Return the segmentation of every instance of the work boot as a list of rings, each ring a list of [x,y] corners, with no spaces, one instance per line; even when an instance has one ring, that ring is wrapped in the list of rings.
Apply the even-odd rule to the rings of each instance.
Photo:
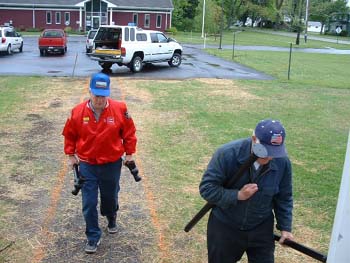
[[[107,217],[108,222],[108,226],[107,227],[108,233],[113,234],[117,232],[116,216],[110,216],[112,217]]]
[[[88,240],[85,246],[85,252],[89,254],[95,253],[97,250],[97,248],[100,244],[100,238],[98,241],[90,240]]]

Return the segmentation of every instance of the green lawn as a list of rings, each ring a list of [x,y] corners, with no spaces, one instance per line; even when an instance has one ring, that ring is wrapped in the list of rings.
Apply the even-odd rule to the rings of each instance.
[[[152,131],[150,140],[156,141],[150,147],[150,157],[156,160],[162,171],[162,176],[153,180],[159,185],[162,215],[169,221],[169,235],[175,237],[185,224],[204,203],[198,193],[198,184],[208,160],[218,146],[233,139],[250,136],[253,128],[258,120],[269,117],[280,119],[285,124],[287,131],[287,147],[293,164],[295,204],[294,221],[296,236],[300,239],[304,232],[312,233],[308,241],[322,251],[327,252],[337,200],[349,129],[350,103],[350,78],[348,73],[349,55],[330,55],[295,53],[292,55],[291,80],[287,81],[288,53],[274,52],[245,52],[239,51],[235,60],[276,77],[273,81],[254,81],[248,80],[228,81],[223,84],[218,80],[208,84],[204,81],[194,80],[171,83],[153,81],[138,88],[149,90],[155,99],[153,109],[160,117],[166,114],[167,118],[160,122],[149,121],[148,125]],[[220,51],[215,49],[207,51],[230,59],[231,51]],[[205,233],[205,219],[197,227],[198,232]]]
[[[154,197],[158,205],[157,210],[164,233],[165,242],[171,251],[170,262],[201,262],[200,259],[205,259],[205,239],[206,219],[202,220],[189,234],[182,231],[185,225],[204,203],[198,192],[198,184],[212,154],[220,145],[234,139],[250,136],[256,123],[261,119],[269,117],[280,119],[285,125],[287,132],[286,144],[293,165],[295,202],[294,219],[294,231],[298,241],[304,237],[310,246],[327,253],[337,200],[349,130],[350,98],[349,55],[333,55],[293,53],[292,58],[290,80],[287,80],[288,61],[289,56],[288,52],[279,52],[235,51],[235,61],[272,75],[275,80],[217,80],[203,79],[176,81],[142,81],[134,88],[138,91],[132,95],[136,97],[146,92],[151,95],[143,100],[148,103],[136,105],[145,116],[142,120],[135,117],[137,125],[144,137],[140,138],[139,144],[147,144],[146,150],[141,152],[145,167],[151,167],[151,173],[145,175],[153,187]],[[11,122],[11,110],[21,110],[23,83],[28,87],[34,85],[33,94],[39,95],[41,89],[55,89],[55,83],[49,85],[47,78],[3,77],[0,83],[0,111],[1,123]],[[207,51],[230,60],[232,56],[231,51],[214,49]],[[0,217],[5,211],[0,209]]]
[[[309,39],[306,44],[304,41],[303,34],[301,34],[299,46],[295,45],[296,33],[293,33],[293,36],[284,36],[272,34],[275,31],[268,31],[264,30],[260,31],[256,30],[238,28],[233,31],[224,31],[222,41],[222,45],[233,45],[233,35],[235,32],[235,44],[245,46],[268,46],[285,47],[289,47],[290,43],[293,43],[294,47],[299,48],[325,48],[346,49],[350,49],[350,45],[325,42],[313,40]],[[179,32],[173,37],[181,43],[203,44],[205,39],[201,38],[201,33],[195,32]],[[210,35],[206,39],[206,44],[216,45],[219,47],[220,42],[220,38],[218,35],[217,37]],[[339,40],[343,39],[349,41],[349,38],[339,38]]]

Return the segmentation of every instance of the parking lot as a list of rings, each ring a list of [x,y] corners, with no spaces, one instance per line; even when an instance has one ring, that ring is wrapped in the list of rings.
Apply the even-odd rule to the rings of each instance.
[[[0,54],[0,75],[26,75],[49,76],[84,77],[102,70],[96,61],[91,60],[85,53],[85,36],[72,36],[68,37],[68,49],[66,55],[53,55],[41,57],[38,48],[38,36],[24,36],[24,44],[23,53],[15,53],[11,55]],[[141,73],[133,74],[126,66],[120,67],[114,64],[111,72],[107,72],[112,76],[118,76],[149,79],[176,79],[199,78],[241,79],[272,79],[269,76],[233,62],[223,60],[214,56],[208,55],[196,46],[187,45],[183,45],[183,60],[181,66],[177,68],[171,68],[166,62],[151,65],[144,67]]]

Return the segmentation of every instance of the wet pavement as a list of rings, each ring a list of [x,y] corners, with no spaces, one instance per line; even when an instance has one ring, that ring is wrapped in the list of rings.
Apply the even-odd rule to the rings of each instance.
[[[43,57],[40,56],[37,42],[39,36],[24,36],[24,46],[23,53],[16,52],[11,55],[0,54],[0,75],[53,76],[76,77],[85,77],[102,70],[96,61],[91,60],[85,53],[85,44],[86,38],[83,36],[72,36],[68,38],[68,52],[64,55],[51,55]],[[108,73],[112,76],[118,76],[145,79],[179,79],[202,78],[237,79],[272,79],[272,77],[263,73],[237,63],[219,58],[215,56],[210,55],[203,51],[203,45],[194,45],[184,44],[183,59],[181,66],[177,68],[170,68],[167,62],[148,65],[146,65],[140,73],[133,73],[125,66],[120,67],[115,64]],[[255,46],[235,46],[235,50],[257,50],[287,52],[290,48]],[[321,53],[336,54],[350,54],[350,50],[322,49],[299,49],[292,49],[297,52]],[[226,45],[221,48],[228,49],[232,49],[231,45]],[[217,46],[206,46],[209,48],[217,48]]]
[[[11,55],[0,55],[0,75],[16,75],[49,76],[84,77],[102,70],[96,61],[91,60],[85,53],[85,36],[73,36],[68,38],[68,49],[66,55],[51,55],[43,57],[40,56],[37,44],[38,36],[24,36],[24,46],[23,53],[16,52]],[[143,68],[142,72],[134,74],[125,66],[120,67],[114,64],[112,70],[108,72],[111,76],[118,76],[147,79],[176,79],[199,78],[245,79],[272,79],[272,77],[265,74],[233,62],[227,61],[214,56],[208,55],[199,48],[188,46],[184,46],[182,66],[175,68],[171,68],[167,62],[148,65]]]

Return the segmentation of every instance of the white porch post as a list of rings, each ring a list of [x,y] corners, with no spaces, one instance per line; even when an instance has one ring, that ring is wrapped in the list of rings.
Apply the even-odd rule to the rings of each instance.
[[[79,10],[79,31],[83,30],[82,29],[82,7],[80,7]]]
[[[170,15],[169,21],[170,19],[169,28],[173,27],[172,26],[172,12],[171,10]]]
[[[349,256],[349,252],[350,230],[349,226],[350,218],[350,178],[350,132],[349,132],[344,164],[342,177],[339,191],[337,205],[334,220],[331,238],[328,252],[327,261],[329,263],[348,262]]]
[[[35,8],[33,4],[33,16],[32,20],[33,26],[31,27],[35,28],[36,24],[35,19]]]
[[[113,19],[112,20],[113,16],[113,11],[111,6],[110,9],[110,20],[109,25],[112,25]]]
[[[166,11],[165,16],[165,30],[168,29],[168,14]]]

